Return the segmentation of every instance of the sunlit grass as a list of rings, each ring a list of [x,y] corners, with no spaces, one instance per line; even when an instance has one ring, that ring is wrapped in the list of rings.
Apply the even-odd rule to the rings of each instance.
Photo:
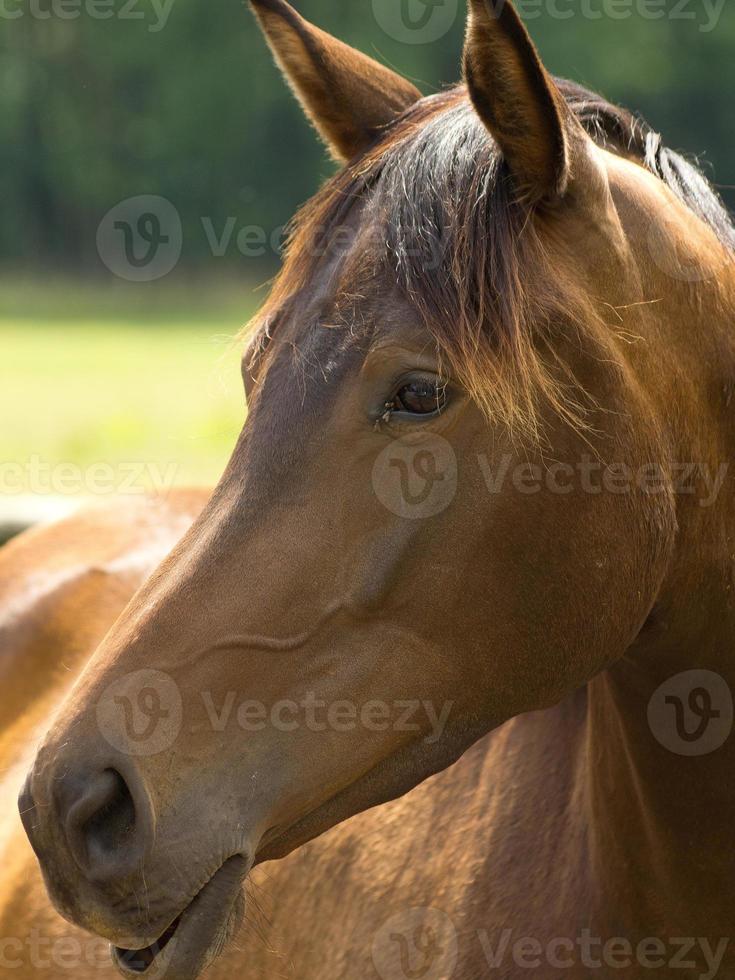
[[[244,418],[244,400],[239,370],[239,346],[233,339],[256,305],[248,288],[215,298],[177,293],[167,302],[158,295],[150,306],[140,304],[140,293],[105,297],[70,287],[40,290],[35,298],[26,292],[24,297],[0,286],[0,465],[0,493],[74,493],[75,475],[81,491],[99,485],[100,475],[114,473],[121,484],[137,471],[136,486],[155,488],[163,480],[180,485],[213,484],[223,470]]]

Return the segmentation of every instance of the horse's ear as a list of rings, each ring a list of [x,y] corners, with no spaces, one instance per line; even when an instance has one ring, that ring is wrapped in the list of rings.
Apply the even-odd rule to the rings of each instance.
[[[469,93],[476,110],[501,149],[520,195],[531,203],[564,195],[569,178],[570,156],[569,137],[580,130],[554,81],[541,62],[539,55],[520,18],[509,0],[470,0],[470,12],[464,54],[464,71]]]
[[[310,119],[338,159],[348,160],[368,146],[381,129],[421,98],[419,90],[396,73],[310,24],[283,0],[251,0],[251,5],[262,27],[275,58]]]

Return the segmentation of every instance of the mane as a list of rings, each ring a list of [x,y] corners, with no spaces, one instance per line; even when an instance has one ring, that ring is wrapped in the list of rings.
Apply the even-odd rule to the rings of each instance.
[[[259,319],[265,325],[260,337],[268,336],[273,313],[283,314],[309,285],[317,260],[356,206],[371,195],[386,225],[386,249],[372,273],[376,281],[392,281],[417,311],[435,341],[440,357],[488,416],[504,421],[511,429],[540,439],[538,404],[541,398],[581,430],[589,407],[552,341],[552,328],[579,331],[603,323],[581,283],[561,281],[527,207],[515,198],[505,162],[471,105],[463,86],[421,100],[386,129],[373,147],[330,180],[298,214],[291,228],[284,268]],[[572,82],[556,80],[568,104],[597,145],[638,162],[664,182],[682,202],[713,230],[725,247],[735,249],[735,226],[716,192],[695,166],[663,145],[661,138],[639,118]],[[565,242],[554,241],[555,252],[566,249]]]
[[[612,104],[581,86],[571,82],[557,79],[557,83],[569,105],[588,133],[598,145],[622,155],[629,155],[665,183],[683,203],[714,231],[721,242],[731,250],[735,249],[735,226],[732,218],[720,197],[698,167],[676,152],[665,146],[660,134],[651,129],[643,119],[627,110]]]

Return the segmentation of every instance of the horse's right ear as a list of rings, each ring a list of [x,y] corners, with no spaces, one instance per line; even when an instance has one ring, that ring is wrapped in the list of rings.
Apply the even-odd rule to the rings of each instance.
[[[543,65],[535,47],[510,0],[469,0],[470,9],[464,56],[464,72],[470,96],[477,112],[502,151],[520,196],[532,203],[561,197],[566,190],[570,174],[570,141],[584,137],[581,128],[569,109],[555,82]]]
[[[348,160],[367,148],[381,130],[421,97],[419,90],[396,73],[310,24],[284,0],[249,0],[276,60],[307,114],[338,160]]]

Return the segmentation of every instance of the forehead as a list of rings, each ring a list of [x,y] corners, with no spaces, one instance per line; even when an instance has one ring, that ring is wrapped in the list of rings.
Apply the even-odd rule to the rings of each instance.
[[[333,377],[339,366],[357,368],[370,351],[390,343],[415,344],[431,340],[428,331],[422,328],[419,312],[407,299],[390,270],[388,218],[378,195],[368,194],[353,205],[338,223],[314,229],[305,247],[308,270],[302,281],[292,290],[277,289],[275,299],[255,322],[255,329],[244,355],[245,369],[258,375],[279,365],[276,373],[283,379],[286,371],[298,371],[304,379]]]
[[[261,320],[263,332],[291,343],[308,341],[304,335],[316,321],[342,326],[361,338],[398,330],[406,323],[415,329],[427,320],[426,311],[452,314],[457,268],[467,269],[473,238],[468,216],[487,210],[480,197],[495,184],[495,152],[489,137],[461,91],[426,98],[392,128],[388,128],[379,144],[328,182],[297,218],[286,261]],[[436,282],[443,283],[437,295]]]

